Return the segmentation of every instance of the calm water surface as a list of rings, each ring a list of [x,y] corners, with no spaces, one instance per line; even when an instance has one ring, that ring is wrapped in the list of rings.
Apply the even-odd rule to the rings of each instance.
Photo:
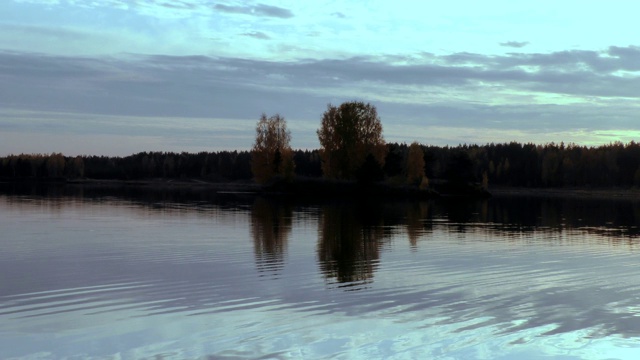
[[[346,359],[635,359],[640,358],[640,204],[628,201],[510,198],[497,198],[480,202],[441,201],[425,202],[338,201],[321,203],[185,194],[64,194],[38,193],[20,194],[0,192],[0,358],[53,359],[65,358],[130,359],[152,358],[265,359],[331,358]]]

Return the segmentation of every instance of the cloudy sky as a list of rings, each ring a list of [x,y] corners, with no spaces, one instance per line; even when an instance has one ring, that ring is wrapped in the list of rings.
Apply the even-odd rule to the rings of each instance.
[[[363,100],[377,106],[387,141],[450,145],[512,141],[542,143],[562,141],[588,145],[640,139],[640,42],[637,17],[640,7],[635,1],[586,2],[582,1],[385,1],[369,0],[345,1],[109,0],[1,0],[0,5],[0,154],[62,152],[66,154],[126,155],[141,151],[200,151],[250,149],[259,115],[281,113],[288,121],[296,148],[318,148],[315,130],[328,103],[336,104],[350,100]]]

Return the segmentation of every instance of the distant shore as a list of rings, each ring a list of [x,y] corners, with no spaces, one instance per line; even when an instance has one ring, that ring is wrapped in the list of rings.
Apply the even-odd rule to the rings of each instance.
[[[220,193],[248,193],[277,195],[285,192],[286,189],[271,188],[249,181],[219,182],[193,178],[174,179],[158,178],[134,180],[102,179],[49,179],[45,181],[36,181],[32,179],[18,180],[17,179],[0,179],[0,184],[14,185],[63,186],[71,186],[105,188],[143,188],[157,190],[171,190],[212,191]],[[493,197],[546,197],[569,198],[601,199],[640,200],[640,188],[536,188],[514,187],[490,187],[488,191]],[[319,179],[297,182],[294,191],[289,195],[294,195],[302,193],[301,189],[308,185],[311,193],[320,191],[324,188],[331,188],[333,193],[336,187],[343,187],[343,185],[331,182],[324,183]],[[409,191],[401,187],[387,194],[410,198],[418,193],[415,191]],[[352,191],[355,184],[344,186],[345,191],[337,191],[338,196]]]
[[[66,181],[65,184],[70,185],[112,187],[119,187],[123,186],[132,187],[145,187],[161,189],[186,188],[187,189],[204,189],[216,191],[253,191],[258,192],[260,189],[260,185],[247,181],[225,182],[219,182],[209,181],[202,179],[189,179],[191,178],[178,179],[154,178],[152,179],[131,180],[93,179],[75,179]]]
[[[53,186],[57,185],[62,186],[80,186],[110,188],[129,187],[140,187],[160,189],[205,189],[217,191],[232,191],[236,190],[251,191],[259,191],[260,185],[254,183],[249,181],[219,182],[210,181],[203,179],[192,179],[188,178],[182,179],[176,179],[158,178],[131,180],[113,179],[94,179],[84,178],[68,179],[60,178],[35,180],[26,178],[28,179],[0,179],[0,184],[5,184],[34,186]]]
[[[252,181],[216,182],[201,178],[186,178],[176,179],[158,178],[133,180],[113,179],[90,179],[86,178],[70,179],[59,178],[47,179],[0,179],[0,183],[14,187],[49,186],[106,189],[125,189],[130,190],[141,189],[162,191],[169,190],[208,191],[220,193],[257,194],[255,195],[302,197],[309,199],[327,197],[357,197],[361,198],[376,197],[415,199],[422,199],[435,198],[442,196],[450,196],[471,198],[490,197],[489,193],[475,185],[440,185],[435,188],[421,188],[414,186],[381,182],[371,183],[361,183],[354,181],[346,181],[317,178],[297,178],[292,181],[282,179],[273,181],[263,185],[257,184]]]
[[[251,182],[246,181],[238,182],[214,182],[201,179],[174,179],[154,178],[156,179],[132,180],[102,180],[92,179],[70,180],[66,184],[96,186],[116,186],[147,187],[159,189],[185,188],[190,189],[206,189],[221,192],[252,192],[259,193],[264,192],[264,186]],[[610,199],[619,199],[640,200],[640,188],[536,188],[514,187],[489,187],[489,193],[493,196],[497,196],[556,197]],[[323,183],[320,181],[311,181],[312,184]],[[305,186],[304,182],[300,185]]]
[[[490,187],[489,190],[494,197],[518,196],[527,197],[553,197],[576,198],[607,199],[632,200],[640,200],[640,189],[634,188],[533,188],[511,187]]]

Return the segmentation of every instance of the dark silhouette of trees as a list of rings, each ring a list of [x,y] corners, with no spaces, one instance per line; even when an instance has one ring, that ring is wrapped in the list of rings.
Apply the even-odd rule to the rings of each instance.
[[[423,153],[424,175],[433,185],[443,181],[485,183],[491,186],[544,187],[640,187],[640,145],[634,142],[626,144],[615,143],[594,147],[550,143],[544,145],[511,143],[448,147],[400,144],[392,143],[385,145],[385,158],[383,167],[373,153],[368,153],[359,167],[353,170],[352,179],[359,179],[364,182],[384,179],[398,183],[405,183],[410,175],[410,168],[420,169],[418,146]],[[174,179],[199,179],[214,182],[252,181],[252,154],[248,151],[219,151],[194,153],[144,152],[124,157],[88,156],[67,157],[60,154],[23,154],[0,157],[0,179],[24,180],[71,179],[79,178],[132,180],[161,178]],[[294,175],[306,177],[322,177],[322,158],[320,150],[297,150],[291,152],[291,160],[295,159]],[[281,160],[271,164],[280,164],[285,157],[281,154]],[[408,166],[411,158],[415,165]],[[410,156],[411,148],[415,154]]]
[[[84,168],[84,161],[82,157],[78,156],[67,162],[69,163],[68,164],[68,175],[73,178],[83,178],[84,176],[85,169]]]
[[[387,145],[388,151],[385,159],[384,168],[385,175],[390,178],[398,177],[403,175],[404,170],[404,160],[407,149],[406,144],[389,143]]]
[[[296,176],[311,177],[321,177],[322,175],[321,161],[320,154],[319,150],[295,150],[294,154],[295,172]]]
[[[0,178],[27,179],[46,179],[51,177],[103,179],[132,180],[162,178],[172,179],[189,178],[199,178],[214,182],[247,181],[252,180],[251,161],[251,153],[247,151],[222,151],[218,152],[183,153],[163,152],[143,152],[124,157],[90,156],[81,156],[69,157],[58,154],[47,155],[31,154],[10,155],[5,157],[0,157]],[[295,168],[296,175],[319,178],[321,174],[319,150],[306,151],[298,150],[295,154],[295,159],[300,165]]]
[[[356,171],[356,178],[358,182],[363,185],[368,185],[384,180],[384,173],[383,169],[378,161],[374,158],[373,154],[369,153],[366,158],[364,162]]]
[[[292,178],[294,173],[293,151],[290,146],[291,136],[286,124],[285,118],[277,114],[267,118],[266,114],[262,114],[256,126],[256,139],[251,152],[251,170],[257,183],[264,183],[276,176],[280,176],[286,178]]]
[[[46,159],[47,176],[51,178],[57,178],[61,177],[64,173],[66,163],[64,156],[60,153],[53,153]]]
[[[342,179],[354,179],[370,154],[382,168],[387,150],[382,134],[382,125],[375,106],[361,102],[345,102],[338,107],[329,104],[322,117],[321,126],[317,131],[318,137],[321,145],[322,169],[326,177]],[[371,169],[363,169],[364,174]]]
[[[420,185],[425,177],[425,173],[424,166],[425,168],[424,154],[421,146],[417,142],[413,142],[409,147],[407,155],[406,166],[406,175],[408,184]]]
[[[445,175],[445,179],[450,183],[458,185],[474,181],[475,179],[473,172],[473,163],[468,152],[459,150],[453,152],[449,157],[446,168]]]

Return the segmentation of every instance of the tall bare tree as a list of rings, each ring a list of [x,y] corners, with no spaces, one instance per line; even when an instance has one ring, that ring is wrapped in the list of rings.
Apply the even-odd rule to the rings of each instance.
[[[285,178],[292,178],[294,171],[293,152],[290,146],[291,135],[287,127],[286,120],[281,115],[277,114],[267,118],[267,115],[263,113],[258,122],[256,128],[256,140],[253,146],[251,155],[251,167],[255,180],[259,183],[264,183],[276,176],[281,176]]]
[[[382,125],[375,106],[361,102],[345,102],[338,107],[329,104],[323,115],[320,128],[317,132],[321,146],[322,167],[324,175],[328,177],[346,179],[352,179],[365,162],[367,156],[371,154],[379,165],[383,166],[387,149],[382,134]]]

